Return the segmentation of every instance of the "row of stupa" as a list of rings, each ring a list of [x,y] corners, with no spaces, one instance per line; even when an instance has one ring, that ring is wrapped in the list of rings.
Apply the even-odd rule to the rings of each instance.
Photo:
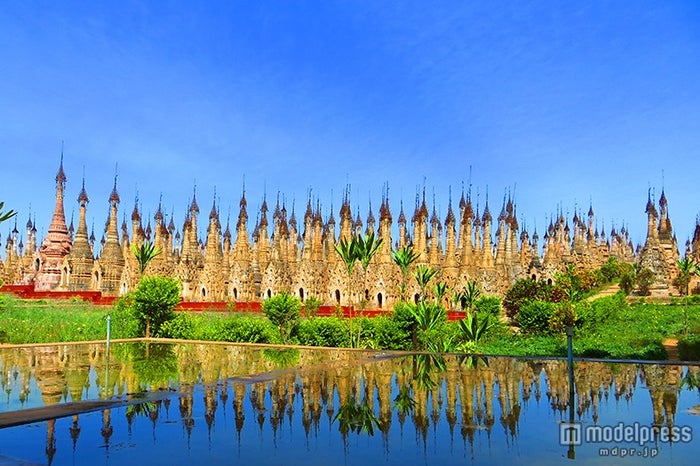
[[[438,279],[453,289],[461,289],[467,281],[476,280],[488,294],[502,294],[517,278],[550,279],[570,265],[586,270],[597,268],[611,257],[651,268],[656,276],[655,290],[672,292],[671,281],[677,273],[678,248],[669,217],[666,195],[662,191],[658,212],[650,196],[646,208],[649,223],[645,245],[635,248],[626,229],[598,232],[591,207],[586,216],[574,213],[572,227],[561,213],[548,225],[541,250],[537,232],[530,236],[517,222],[515,201],[505,198],[500,214],[494,221],[487,201],[483,212],[475,211],[470,195],[461,197],[457,216],[450,201],[444,223],[438,217],[434,208],[430,215],[424,198],[417,197],[410,233],[402,203],[398,221],[398,239],[392,240],[392,217],[387,194],[382,196],[378,225],[370,207],[365,226],[358,214],[354,220],[347,192],[339,212],[340,225],[337,231],[333,210],[324,221],[319,202],[314,208],[310,198],[300,227],[293,209],[289,217],[285,205],[277,202],[269,225],[268,204],[264,198],[253,232],[249,235],[247,201],[243,190],[234,237],[228,224],[223,231],[215,200],[209,215],[206,238],[198,237],[199,207],[194,193],[181,230],[177,230],[172,218],[166,225],[161,204],[145,230],[137,202],[131,215],[131,232],[125,220],[118,226],[119,197],[116,179],[109,199],[110,211],[99,251],[95,256],[95,235],[88,233],[86,214],[89,201],[84,182],[78,198],[79,216],[77,231],[66,224],[64,205],[65,176],[62,160],[56,179],[55,209],[47,234],[39,244],[35,222],[29,219],[25,245],[16,228],[7,236],[5,261],[0,261],[0,275],[5,283],[34,284],[36,290],[97,291],[109,296],[121,295],[135,288],[141,276],[131,245],[151,241],[162,251],[150,264],[145,273],[175,277],[181,281],[185,301],[259,301],[286,289],[303,299],[313,296],[328,304],[360,304],[381,309],[398,300],[402,278],[398,267],[392,260],[392,249],[412,244],[419,257],[416,264],[427,264],[439,270]],[[341,239],[373,231],[383,242],[366,271],[357,266],[351,280],[335,246]],[[686,253],[700,260],[700,222],[693,239],[686,244]],[[406,294],[411,297],[420,291],[414,279],[408,283]]]

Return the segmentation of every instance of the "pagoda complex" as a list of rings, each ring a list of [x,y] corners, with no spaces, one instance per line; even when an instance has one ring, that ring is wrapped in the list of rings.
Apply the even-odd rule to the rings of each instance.
[[[163,251],[149,265],[145,273],[174,277],[182,283],[184,301],[260,301],[285,289],[303,299],[313,296],[330,305],[357,303],[373,308],[387,308],[397,300],[401,274],[391,257],[392,249],[411,244],[420,257],[416,263],[429,265],[439,271],[438,279],[456,290],[475,279],[487,294],[502,294],[517,278],[550,279],[570,265],[587,270],[598,268],[611,257],[650,268],[657,278],[652,290],[659,295],[674,292],[671,283],[677,273],[678,247],[668,214],[668,201],[663,190],[657,208],[650,195],[646,206],[648,229],[645,244],[635,248],[624,225],[620,230],[598,231],[592,206],[586,214],[575,212],[570,222],[561,212],[552,218],[541,240],[536,230],[531,234],[518,224],[515,199],[504,197],[499,215],[494,219],[487,199],[482,212],[464,192],[455,208],[450,200],[444,221],[438,217],[434,204],[430,212],[424,194],[417,196],[410,224],[402,202],[397,219],[398,238],[392,238],[393,219],[387,190],[383,193],[376,220],[371,205],[365,223],[358,213],[353,217],[348,192],[344,196],[337,225],[333,208],[324,216],[319,202],[309,199],[299,224],[293,205],[290,213],[278,197],[271,213],[265,197],[251,233],[245,189],[240,197],[238,217],[233,232],[227,221],[223,228],[215,200],[207,218],[201,219],[195,191],[179,230],[171,217],[167,224],[160,202],[152,220],[142,218],[137,199],[131,214],[131,228],[124,220],[118,228],[119,195],[116,176],[109,200],[110,209],[101,244],[96,249],[94,232],[88,236],[86,213],[89,200],[84,180],[78,199],[79,215],[77,232],[65,223],[64,192],[66,180],[62,160],[57,174],[55,207],[48,233],[38,247],[35,220],[28,220],[25,244],[16,227],[7,235],[5,260],[0,262],[0,277],[9,284],[33,284],[37,290],[98,291],[113,297],[134,290],[140,279],[139,267],[131,248],[149,240]],[[348,286],[347,269],[334,248],[340,240],[373,231],[383,242],[366,271],[356,266]],[[686,255],[700,261],[700,220],[692,240],[686,244]],[[412,296],[420,291],[416,282],[408,284],[407,292]],[[200,238],[198,222],[206,223],[206,234]]]

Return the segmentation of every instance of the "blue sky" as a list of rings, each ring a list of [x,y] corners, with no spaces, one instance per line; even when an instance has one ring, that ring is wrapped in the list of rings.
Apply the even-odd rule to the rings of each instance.
[[[224,223],[229,207],[235,220],[244,178],[249,202],[250,231],[264,192],[273,203],[279,190],[301,219],[309,192],[321,201],[325,214],[333,203],[336,217],[346,183],[351,185],[351,201],[365,219],[370,198],[376,215],[386,182],[395,220],[402,198],[410,219],[417,190],[424,189],[444,221],[451,185],[455,207],[471,168],[472,196],[483,206],[487,189],[492,213],[497,214],[506,191],[515,196],[521,226],[542,233],[550,216],[560,209],[571,218],[576,208],[586,212],[591,201],[601,229],[626,223],[636,244],[646,237],[645,202],[650,187],[658,198],[663,184],[669,201],[669,211],[682,251],[700,212],[697,182],[700,160],[700,2],[631,2],[388,2],[320,1],[124,2],[9,2],[1,10],[0,151],[3,170],[0,199],[19,212],[20,228],[27,222],[30,207],[43,237],[53,210],[54,182],[63,140],[67,188],[66,216],[76,211],[83,169],[89,198],[88,221],[101,237],[116,165],[122,212],[131,213],[137,189],[144,213],[154,213],[161,193],[166,210],[180,227],[195,183],[202,214],[209,213],[215,189]],[[0,227],[3,247],[9,226]]]

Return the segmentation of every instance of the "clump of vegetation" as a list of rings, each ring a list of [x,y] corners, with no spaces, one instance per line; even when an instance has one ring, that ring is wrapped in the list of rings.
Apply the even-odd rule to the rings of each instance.
[[[181,286],[179,281],[170,278],[157,276],[145,276],[140,282],[133,294],[133,311],[139,323],[139,331],[148,338],[152,333],[156,335],[162,325],[175,317],[174,307],[180,302]]]
[[[278,330],[283,343],[288,342],[292,329],[298,321],[301,304],[300,300],[296,297],[286,292],[283,292],[265,300],[262,305],[263,311],[265,315]]]

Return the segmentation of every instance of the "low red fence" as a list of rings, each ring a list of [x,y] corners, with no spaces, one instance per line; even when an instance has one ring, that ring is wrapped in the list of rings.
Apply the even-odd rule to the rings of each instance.
[[[11,293],[23,299],[39,300],[44,299],[74,299],[78,298],[96,305],[112,305],[117,298],[112,296],[104,296],[98,291],[36,291],[33,285],[4,285],[0,287],[0,293]],[[258,302],[188,302],[182,301],[176,307],[176,311],[211,312],[239,312],[262,313],[262,303]],[[342,306],[342,317],[373,317],[390,315],[391,311],[387,309],[369,309],[359,310],[349,306]],[[339,315],[337,306],[319,306],[317,316],[326,317]],[[464,318],[464,313],[457,311],[447,311],[447,319],[452,322]]]

